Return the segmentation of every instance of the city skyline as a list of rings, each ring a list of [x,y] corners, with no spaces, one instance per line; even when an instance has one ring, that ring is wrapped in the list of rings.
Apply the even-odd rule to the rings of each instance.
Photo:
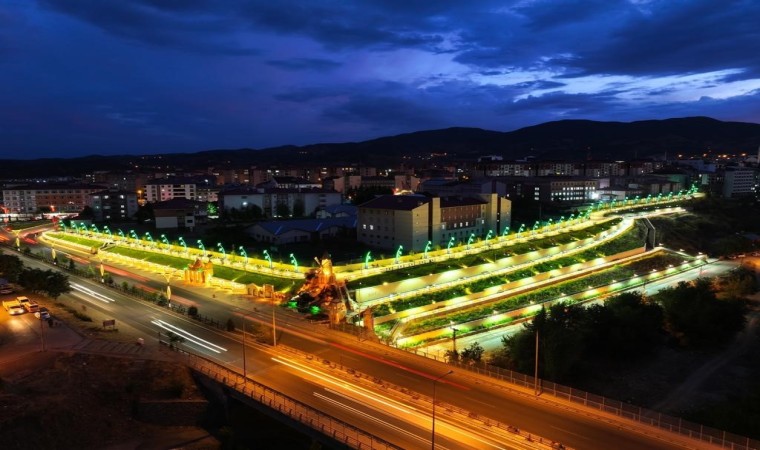
[[[507,131],[554,120],[569,119],[628,121],[706,115],[721,120],[760,123],[760,65],[752,50],[760,37],[755,23],[760,14],[760,4],[744,0],[718,4],[708,1],[668,2],[647,0],[564,2],[537,1],[404,3],[386,2],[329,3],[193,2],[41,0],[36,2],[12,1],[0,7],[0,153],[6,158],[188,152],[217,148],[262,148],[280,145],[356,141],[421,130],[461,126]]]

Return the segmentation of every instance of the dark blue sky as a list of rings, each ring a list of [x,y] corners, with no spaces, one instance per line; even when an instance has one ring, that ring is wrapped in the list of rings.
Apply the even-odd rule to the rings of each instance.
[[[760,123],[760,2],[755,0],[524,0],[520,1],[406,0],[267,0],[3,0],[0,4],[0,157],[78,156],[88,154],[131,154],[353,141],[426,129],[465,126],[504,131],[565,118],[623,121],[704,115],[724,120]]]

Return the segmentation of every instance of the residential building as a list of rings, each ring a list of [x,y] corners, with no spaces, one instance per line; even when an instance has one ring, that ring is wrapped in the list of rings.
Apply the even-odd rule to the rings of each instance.
[[[726,167],[723,172],[723,177],[722,196],[725,198],[730,198],[754,195],[756,182],[756,170],[750,167]]]
[[[196,200],[196,181],[188,178],[164,178],[162,179],[156,179],[146,182],[145,187],[145,197],[148,203],[160,202],[170,200],[177,198],[192,200]]]
[[[207,217],[207,203],[181,198],[175,198],[167,201],[153,203],[152,206],[154,212],[156,229],[187,229],[191,231],[199,224],[204,223]]]
[[[386,195],[378,197],[358,206],[357,240],[370,246],[392,250],[402,246],[407,251],[423,251],[428,242],[441,247],[446,246],[452,237],[457,242],[465,242],[473,235],[477,238],[484,238],[490,230],[498,233],[509,225],[511,218],[511,201],[492,193],[473,196],[437,197],[419,194],[411,195]]]
[[[596,191],[599,185],[599,180],[581,177],[557,176],[545,177],[499,177],[499,180],[505,183],[508,197],[545,202],[560,201],[574,203],[581,203],[589,201],[596,197]]]
[[[90,194],[105,189],[102,185],[79,184],[46,184],[42,183],[3,188],[3,200],[8,213],[33,214],[43,209],[51,212],[66,213],[72,213],[81,212],[90,202]]]
[[[89,205],[92,209],[95,222],[113,222],[126,221],[132,219],[138,209],[137,196],[136,191],[114,190],[105,190],[91,193]]]

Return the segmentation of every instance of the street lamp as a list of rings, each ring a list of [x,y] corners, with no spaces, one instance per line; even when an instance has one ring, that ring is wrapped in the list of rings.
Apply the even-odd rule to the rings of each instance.
[[[178,242],[183,246],[185,254],[189,253],[188,252],[187,245],[183,237],[181,235],[178,239]]]
[[[457,354],[456,339],[456,335],[459,330],[459,329],[452,326],[451,328],[453,333],[452,334],[452,347],[453,353],[455,356],[455,358]]]
[[[217,249],[221,252],[223,256],[222,261],[226,260],[226,252],[221,242],[218,242],[217,245]]]
[[[403,249],[403,245],[399,245],[395,255],[395,263],[398,264],[400,263],[400,259]]]
[[[473,241],[475,237],[475,234],[473,233],[471,233],[469,237],[466,245],[466,249],[469,250],[470,248],[470,246]]]
[[[239,253],[243,256],[244,260],[244,267],[246,267],[248,263],[248,258],[247,253],[242,245],[239,248]]]
[[[269,263],[269,268],[272,269],[273,267],[273,265],[271,257],[266,249],[262,252],[264,257]]]
[[[447,253],[450,254],[451,252],[451,247],[455,242],[455,237],[453,236],[451,236],[447,246]]]
[[[294,266],[294,272],[298,272],[298,263],[293,253],[290,253],[290,260],[291,262]]]
[[[364,264],[364,268],[367,269],[369,268],[369,263],[371,259],[371,251],[368,251],[365,256]]]
[[[452,374],[454,370],[449,370],[449,371],[439,376],[433,380],[433,390],[432,413],[431,440],[431,449],[435,450],[435,431],[436,413],[435,415],[436,407],[436,386],[438,381],[447,376]]]
[[[427,241],[424,251],[423,258],[426,259],[428,258],[428,251],[431,249],[432,243],[431,241]]]
[[[205,255],[206,249],[205,251],[205,247],[202,241],[203,240],[198,239],[197,242],[197,244],[202,253],[202,255]]]

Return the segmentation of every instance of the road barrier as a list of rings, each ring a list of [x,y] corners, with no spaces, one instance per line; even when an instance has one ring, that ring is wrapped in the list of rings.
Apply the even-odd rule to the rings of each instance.
[[[381,438],[373,435],[285,395],[277,391],[243,376],[238,373],[218,364],[194,354],[183,352],[187,365],[198,372],[244,395],[252,400],[279,412],[287,417],[321,433],[333,440],[352,448],[361,449],[373,449],[380,450],[401,448]]]
[[[540,395],[545,394],[619,417],[672,432],[716,446],[738,450],[760,450],[760,441],[688,421],[651,410],[552,382],[539,379],[538,384],[533,376],[484,364],[481,365],[451,362],[452,366],[520,386],[532,389],[538,388]]]

